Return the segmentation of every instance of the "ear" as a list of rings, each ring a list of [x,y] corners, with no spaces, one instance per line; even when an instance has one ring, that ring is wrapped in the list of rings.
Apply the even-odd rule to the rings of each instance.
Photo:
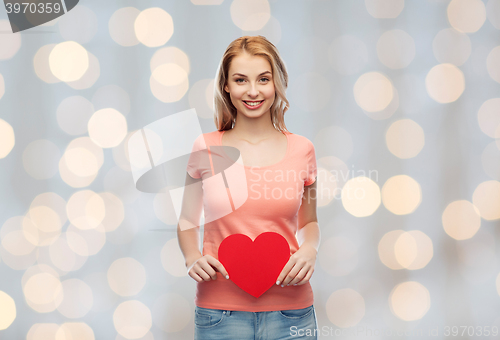
[[[226,92],[229,92],[227,84],[226,86],[225,84],[224,89]]]

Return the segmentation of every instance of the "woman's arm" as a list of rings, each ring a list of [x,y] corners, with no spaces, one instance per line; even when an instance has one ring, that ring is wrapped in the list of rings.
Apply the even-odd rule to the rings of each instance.
[[[277,285],[281,284],[282,287],[289,285],[301,285],[308,282],[314,271],[315,263],[320,241],[320,229],[317,221],[316,206],[317,191],[316,186],[317,180],[312,184],[304,188],[304,192],[301,205],[298,214],[298,225],[297,238],[299,242],[299,249],[292,255],[280,274],[276,283]]]
[[[298,226],[297,237],[300,247],[311,247],[317,251],[319,250],[320,238],[320,231],[317,219],[317,179],[314,183],[308,186],[304,187],[304,193],[301,206],[298,213]]]
[[[196,180],[190,177],[187,173],[182,203],[182,207],[178,225],[177,226],[177,235],[180,248],[184,256],[186,267],[188,267],[195,261],[202,256],[199,247],[199,223],[201,215],[203,196],[201,179]]]
[[[199,248],[199,225],[203,203],[203,191],[201,178],[197,179],[192,178],[187,172],[184,191],[181,211],[177,228],[177,234],[179,245],[185,259],[188,275],[198,282],[216,280],[217,276],[216,270],[222,274],[227,279],[229,279],[228,274],[221,262],[209,254],[203,256]]]

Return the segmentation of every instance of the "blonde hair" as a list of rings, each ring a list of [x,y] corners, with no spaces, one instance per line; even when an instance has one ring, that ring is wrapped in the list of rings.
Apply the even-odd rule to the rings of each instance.
[[[214,106],[215,110],[214,117],[215,125],[219,131],[231,129],[234,125],[237,115],[237,111],[231,101],[230,94],[224,90],[228,77],[229,68],[233,58],[245,52],[253,56],[259,56],[263,57],[268,61],[272,68],[273,79],[275,90],[275,99],[270,109],[272,123],[275,128],[280,131],[288,131],[285,125],[284,116],[289,107],[289,103],[286,97],[285,92],[288,85],[288,74],[284,62],[281,58],[276,47],[264,37],[259,35],[257,36],[244,36],[237,39],[230,43],[225,52],[219,64],[215,80],[214,93]]]

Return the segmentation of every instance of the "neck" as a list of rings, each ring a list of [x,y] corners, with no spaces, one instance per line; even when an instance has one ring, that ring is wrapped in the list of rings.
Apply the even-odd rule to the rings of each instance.
[[[234,127],[232,128],[233,132],[239,136],[244,139],[251,140],[260,140],[268,137],[274,134],[279,131],[275,129],[272,123],[270,110],[261,116],[256,118],[247,117],[239,112],[238,111]]]

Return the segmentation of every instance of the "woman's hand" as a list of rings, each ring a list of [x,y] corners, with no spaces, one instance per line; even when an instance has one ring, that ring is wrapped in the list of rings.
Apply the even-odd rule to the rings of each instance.
[[[281,282],[282,287],[289,285],[301,285],[307,283],[313,274],[317,253],[316,249],[308,244],[304,244],[292,255],[291,255],[289,260],[278,277],[277,282],[278,286]]]
[[[207,254],[208,255],[201,256],[190,263],[187,263],[188,275],[198,282],[216,280],[217,278],[216,269],[227,279],[229,278],[228,274],[221,262],[220,262],[212,256]]]

